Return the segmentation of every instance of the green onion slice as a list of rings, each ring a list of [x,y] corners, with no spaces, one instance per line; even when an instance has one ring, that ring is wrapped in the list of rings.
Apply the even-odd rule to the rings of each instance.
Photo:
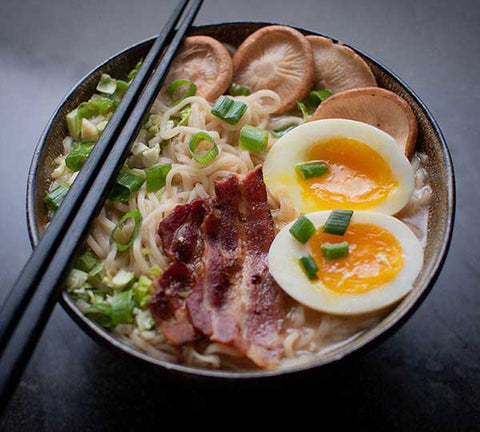
[[[133,289],[133,298],[137,306],[142,309],[145,309],[149,302],[151,298],[150,292],[152,281],[147,277],[142,275],[134,286]]]
[[[188,121],[192,111],[191,107],[187,107],[180,111],[180,117],[176,126],[183,126],[188,124]]]
[[[304,271],[310,280],[314,280],[318,279],[317,273],[319,269],[312,256],[308,255],[307,256],[301,257],[299,260],[301,266]]]
[[[75,172],[80,170],[84,164],[88,157],[94,146],[94,142],[79,142],[74,144],[72,150],[65,158],[65,164],[70,170]]]
[[[98,260],[96,256],[93,252],[89,251],[88,251],[83,254],[76,258],[76,259],[73,264],[73,267],[88,273],[89,272],[98,264]]]
[[[144,181],[141,177],[125,172],[119,175],[116,182],[111,191],[108,198],[113,201],[127,202],[134,193],[139,190],[142,185]]]
[[[174,81],[167,87],[166,92],[171,100],[173,105],[177,104],[184,99],[191,96],[195,95],[197,90],[197,86],[191,81],[186,79],[180,79]],[[174,94],[177,89],[187,85],[189,85],[187,89],[181,97],[177,99],[174,98]]]
[[[344,235],[348,227],[351,218],[354,212],[350,210],[333,210],[330,214],[323,228],[323,232],[338,235]]]
[[[300,163],[296,165],[296,171],[304,180],[312,178],[320,177],[328,173],[328,167],[323,162],[310,162]]]
[[[165,186],[166,182],[166,178],[172,167],[172,163],[165,163],[167,164],[158,165],[151,168],[145,170],[146,176],[146,189],[147,193],[159,191],[158,190]]]
[[[308,112],[313,112],[318,106],[322,102],[332,95],[331,91],[327,89],[323,89],[321,90],[314,90],[309,93],[303,102]]]
[[[262,153],[266,150],[268,142],[268,133],[266,130],[254,127],[254,126],[247,125],[242,127],[239,138],[239,146],[251,152]]]
[[[216,158],[219,153],[218,148],[215,142],[212,137],[208,133],[204,132],[198,132],[190,138],[189,145],[189,150],[194,160],[203,165],[207,165]],[[211,145],[208,149],[202,152],[197,152],[199,145],[205,141]]]
[[[120,292],[115,292],[111,299],[111,312],[112,324],[115,326],[119,324],[126,324],[133,323],[133,317],[132,312],[134,305],[132,289],[126,291]]]
[[[68,192],[68,187],[65,185],[60,185],[52,190],[45,196],[43,200],[48,209],[52,211],[56,211],[60,206],[65,197]]]
[[[116,80],[109,75],[107,74],[102,74],[96,88],[96,90],[102,93],[108,94],[112,95],[111,94],[115,93],[117,86],[117,84]]]
[[[233,96],[246,96],[250,95],[251,92],[250,92],[249,88],[242,85],[236,83],[232,83],[229,89],[229,93]]]
[[[104,303],[100,303],[90,306],[85,312],[85,316],[92,320],[98,324],[104,327],[112,327],[113,324],[112,319],[112,309],[111,305]]]
[[[123,252],[129,249],[133,243],[137,236],[142,222],[142,216],[140,212],[136,209],[128,212],[122,217],[112,232],[111,236],[111,240],[116,244],[119,252]],[[121,228],[128,219],[133,219],[135,225],[130,237],[126,243],[121,243],[116,239],[116,235]]]
[[[142,61],[144,60],[140,60],[130,72],[129,72],[127,77],[129,81],[132,81],[135,77],[139,70],[142,64]]]
[[[118,104],[118,102],[107,97],[98,95],[94,95],[87,104],[86,108],[90,111],[89,112],[90,116],[105,115],[115,110],[115,109]],[[82,110],[79,111],[82,113]]]
[[[216,101],[211,111],[212,114],[230,124],[237,124],[246,111],[248,106],[243,102],[235,100],[226,96],[220,96]]]
[[[120,95],[118,96],[123,96],[129,88],[129,83],[122,80],[116,80],[116,89],[115,94]]]
[[[84,118],[88,119],[98,115],[105,115],[115,110],[115,109],[119,102],[103,96],[97,95],[93,95],[89,101],[81,103],[78,107],[67,114],[66,121],[69,133],[74,139],[79,139],[81,130],[82,119]]]
[[[299,101],[297,101],[297,106],[301,112],[303,117],[304,122],[307,122],[308,120],[308,114],[307,109],[304,103]]]
[[[272,136],[279,138],[283,136],[295,128],[298,125],[288,125],[284,127],[276,129],[272,131],[271,132]]]
[[[296,221],[290,228],[289,231],[293,237],[303,244],[305,243],[312,237],[316,230],[312,222],[304,215],[301,215]]]
[[[346,257],[349,251],[348,246],[349,246],[347,242],[343,241],[344,242],[332,244],[330,243],[325,243],[321,245],[322,256],[323,255],[325,259],[330,260]]]

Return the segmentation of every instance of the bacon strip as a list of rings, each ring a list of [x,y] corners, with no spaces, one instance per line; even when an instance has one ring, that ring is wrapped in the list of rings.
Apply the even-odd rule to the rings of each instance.
[[[243,326],[243,340],[247,342],[246,355],[257,364],[267,368],[278,364],[283,345],[283,321],[286,316],[288,307],[288,301],[287,297],[270,274],[268,268],[268,253],[275,236],[273,221],[267,202],[267,195],[260,167],[248,174],[242,183],[243,188],[240,209],[241,218],[244,222],[244,238],[246,249],[245,259],[243,265],[243,275],[242,284],[239,290],[243,295],[244,310],[242,320]]]
[[[188,204],[177,206],[172,213],[159,224],[159,234],[165,255],[174,260],[154,283],[156,290],[149,306],[153,316],[167,339],[174,344],[181,344],[197,340],[199,336],[190,321],[186,308],[186,299],[191,293],[195,279],[195,271],[200,261],[203,250],[203,242],[200,231],[200,227],[209,209],[209,204],[201,199]]]
[[[231,175],[215,183],[216,199],[211,201],[196,201],[190,204],[176,207],[172,213],[160,223],[159,232],[165,254],[173,261],[156,282],[157,291],[150,305],[153,314],[165,336],[175,344],[194,341],[202,334],[213,341],[234,347],[243,353],[260,367],[271,368],[279,363],[283,345],[283,324],[288,305],[286,296],[273,279],[268,270],[267,260],[269,248],[274,238],[274,229],[261,169],[259,166],[240,181],[236,175]]]
[[[242,250],[240,242],[238,203],[241,198],[237,176],[230,176],[216,183],[216,202],[214,208],[205,219],[202,229],[204,237],[204,246],[203,267],[194,287],[191,295],[187,300],[187,305],[194,327],[206,335],[210,336],[212,340],[226,344],[232,344],[239,335],[239,327],[234,313],[229,306],[235,295],[233,289],[242,265]]]
[[[230,176],[216,184],[217,203],[214,209],[205,219],[202,229],[205,240],[203,267],[199,276],[187,301],[187,307],[194,327],[217,342],[234,346],[261,367],[269,368],[277,365],[281,356],[283,336],[283,320],[286,315],[286,297],[268,272],[267,259],[269,247],[274,237],[273,223],[267,203],[267,197],[261,167],[252,171],[240,184],[236,176]]]

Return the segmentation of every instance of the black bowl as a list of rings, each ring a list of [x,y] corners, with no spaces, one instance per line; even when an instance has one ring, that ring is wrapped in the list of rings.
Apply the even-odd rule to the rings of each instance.
[[[448,149],[438,125],[426,107],[407,85],[386,68],[367,55],[352,47],[370,65],[380,87],[387,88],[404,98],[412,107],[418,120],[419,130],[417,149],[428,156],[426,168],[433,191],[433,198],[430,206],[427,241],[423,268],[414,285],[413,289],[389,315],[379,323],[353,340],[335,349],[316,361],[286,370],[236,372],[201,369],[158,360],[120,342],[110,333],[85,317],[64,290],[60,301],[65,310],[89,335],[118,352],[165,370],[176,371],[183,374],[232,379],[268,377],[311,369],[332,364],[383,340],[401,326],[419,306],[434,285],[447,254],[453,227],[455,207],[455,188],[453,167]],[[47,213],[42,201],[47,190],[53,161],[62,151],[62,142],[67,133],[64,119],[67,113],[92,95],[101,73],[108,73],[114,76],[125,76],[141,58],[145,57],[153,42],[153,38],[136,44],[119,53],[92,70],[68,93],[51,118],[35,149],[28,176],[27,201],[27,215],[29,235],[32,245],[36,245],[47,221]],[[239,22],[193,27],[190,34],[210,36],[237,47],[249,34],[270,23],[259,23]],[[298,29],[305,34],[319,34],[310,30]]]

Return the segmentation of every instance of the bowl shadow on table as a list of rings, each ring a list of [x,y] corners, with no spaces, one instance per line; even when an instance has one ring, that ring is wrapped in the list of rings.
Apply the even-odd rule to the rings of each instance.
[[[339,425],[353,423],[371,430],[381,429],[391,417],[391,410],[401,412],[407,407],[408,411],[397,426],[421,417],[419,405],[415,401],[405,404],[396,403],[406,398],[404,383],[399,382],[402,378],[398,371],[398,363],[387,357],[388,351],[382,347],[363,356],[345,359],[340,363],[299,373],[262,379],[240,381],[207,379],[200,377],[165,373],[158,369],[152,374],[152,368],[145,364],[128,358],[119,358],[106,351],[97,349],[93,350],[92,364],[109,364],[108,369],[92,367],[89,382],[93,385],[89,410],[95,411],[94,417],[109,417],[109,426],[129,429],[161,423],[163,415],[192,423],[210,413],[217,419],[234,420],[236,425],[250,424],[253,419],[259,424],[270,424],[283,423],[286,419],[310,422],[321,413],[322,417]],[[117,401],[123,401],[120,405],[112,404],[111,397],[113,392]],[[131,415],[125,416],[125,407],[132,407]],[[184,418],[186,413],[193,417]]]

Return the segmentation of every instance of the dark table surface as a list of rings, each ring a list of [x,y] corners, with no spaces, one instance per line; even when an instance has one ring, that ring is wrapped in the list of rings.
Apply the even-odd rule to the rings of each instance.
[[[57,306],[30,364],[0,424],[1,431],[63,431],[152,430],[166,419],[175,419],[181,425],[194,418],[202,428],[244,423],[255,430],[261,417],[271,425],[273,419],[299,422],[303,419],[321,427],[325,421],[354,425],[357,430],[406,430],[459,431],[480,430],[480,255],[479,251],[480,153],[479,131],[480,115],[480,2],[476,0],[381,1],[337,0],[310,1],[206,0],[197,20],[198,24],[246,20],[275,21],[309,28],[334,36],[364,50],[397,73],[413,88],[437,118],[452,152],[457,176],[457,221],[450,253],[437,285],[414,316],[389,341],[339,367],[286,381],[265,381],[248,385],[236,383],[219,386],[206,382],[176,380],[116,356],[94,342],[76,326],[61,308]],[[4,297],[31,251],[26,229],[24,202],[27,170],[34,146],[47,120],[65,93],[92,67],[119,50],[159,31],[175,1],[152,0],[138,1],[71,1],[0,0],[0,187],[2,204],[0,214],[0,302]],[[222,412],[230,418],[229,424],[217,419]]]

